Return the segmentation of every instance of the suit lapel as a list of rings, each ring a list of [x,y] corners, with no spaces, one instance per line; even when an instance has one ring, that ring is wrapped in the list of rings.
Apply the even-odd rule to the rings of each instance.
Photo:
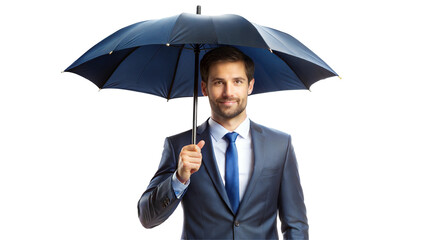
[[[214,153],[208,123],[207,121],[198,127],[197,132],[197,141],[201,140],[205,140],[205,145],[202,149],[202,153],[203,157],[202,163],[205,167],[207,172],[213,183],[217,191],[228,207],[232,212],[232,210],[225,188],[219,171],[217,165]]]
[[[262,171],[264,162],[264,149],[265,137],[262,133],[262,129],[255,123],[251,121],[250,128],[252,140],[254,159],[254,169],[245,193],[243,198],[240,204],[240,209],[244,208],[244,206],[249,199],[255,188],[257,182]]]

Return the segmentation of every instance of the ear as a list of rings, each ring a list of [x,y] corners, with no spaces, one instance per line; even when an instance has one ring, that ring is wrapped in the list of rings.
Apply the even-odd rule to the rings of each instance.
[[[255,80],[254,77],[249,83],[248,91],[248,95],[250,95],[252,92],[254,88],[254,84]]]
[[[207,83],[203,81],[201,81],[201,89],[202,93],[204,96],[208,96],[207,85]]]

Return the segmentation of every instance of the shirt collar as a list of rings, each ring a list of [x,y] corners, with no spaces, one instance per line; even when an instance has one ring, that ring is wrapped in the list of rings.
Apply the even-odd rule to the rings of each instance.
[[[226,133],[231,132],[225,128],[217,122],[215,121],[211,118],[209,118],[208,122],[210,129],[210,133],[213,137],[216,142],[223,138]],[[246,119],[233,131],[238,133],[240,138],[241,137],[245,139],[249,138],[250,128],[250,121],[248,117],[246,117]]]

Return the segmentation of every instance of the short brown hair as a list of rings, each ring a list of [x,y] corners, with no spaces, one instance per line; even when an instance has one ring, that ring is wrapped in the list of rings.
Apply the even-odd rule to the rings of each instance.
[[[254,77],[254,63],[252,59],[236,48],[228,46],[221,47],[215,48],[206,53],[201,60],[200,65],[200,70],[202,81],[207,82],[209,74],[210,66],[218,62],[235,62],[240,61],[244,62],[245,67],[245,71],[248,79],[250,82]]]

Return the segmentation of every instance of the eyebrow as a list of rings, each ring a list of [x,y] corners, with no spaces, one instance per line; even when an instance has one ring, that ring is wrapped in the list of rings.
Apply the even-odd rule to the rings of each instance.
[[[246,78],[240,77],[236,77],[231,79],[235,80],[248,80]],[[224,78],[217,77],[212,79],[211,80],[211,81],[215,81],[224,80]]]

